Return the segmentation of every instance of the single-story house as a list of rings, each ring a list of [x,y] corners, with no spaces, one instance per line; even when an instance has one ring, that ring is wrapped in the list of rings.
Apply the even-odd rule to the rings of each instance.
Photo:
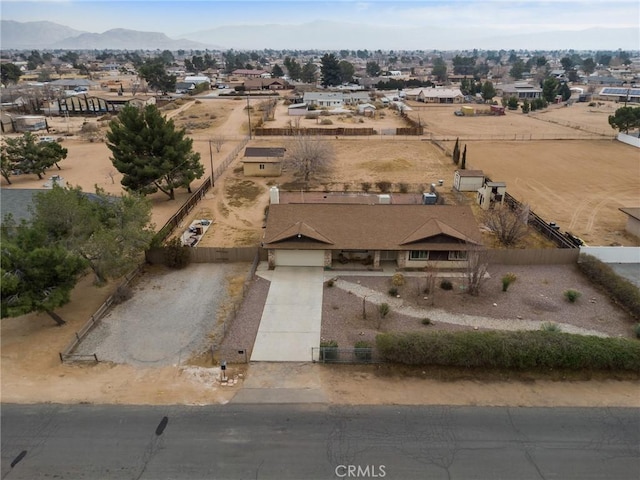
[[[320,110],[309,110],[307,103],[296,103],[288,106],[287,110],[289,116],[303,116],[310,115],[319,116],[321,112]]]
[[[209,77],[205,76],[187,76],[184,78],[184,82],[191,83],[198,85],[202,83],[211,83],[211,79]]]
[[[351,105],[363,103],[366,103],[370,101],[370,96],[368,92],[350,92],[344,94],[344,103]]]
[[[246,147],[243,159],[243,172],[245,176],[258,176],[262,177],[275,176],[280,176],[282,172],[282,164],[286,149],[282,147]]]
[[[475,192],[483,186],[484,182],[484,174],[482,170],[455,170],[454,176],[453,187],[458,191],[471,191]]]
[[[515,97],[521,100],[540,98],[542,94],[542,89],[532,84],[522,82],[518,83],[512,84],[497,85],[496,89],[500,96],[505,97]]]
[[[195,89],[196,84],[193,82],[188,82],[184,81],[186,82],[177,82],[175,88],[175,93],[179,94],[183,94],[188,93]]]
[[[640,88],[609,87],[605,87],[600,90],[598,95],[602,98],[616,101],[621,102],[640,103]]]
[[[290,87],[287,81],[280,78],[249,78],[244,83],[245,90],[253,91],[258,90],[282,90],[290,88]]]
[[[625,230],[632,235],[640,238],[640,207],[628,207],[618,209],[627,215],[627,221]]]
[[[481,247],[481,234],[470,206],[386,204],[286,204],[272,203],[269,208],[262,246],[268,250],[268,259],[270,268],[281,266],[316,266],[329,268],[353,261],[364,263],[375,269],[380,268],[380,262],[389,261],[401,269],[425,268],[454,269],[467,268],[468,251]]]
[[[456,104],[462,103],[465,101],[464,96],[459,88],[441,88],[437,87],[435,88],[425,88],[417,95],[417,100],[426,103]]]
[[[237,69],[232,71],[230,75],[243,77],[248,78],[268,78],[272,75],[270,73],[264,70],[241,69]]]
[[[344,98],[346,94],[339,92],[305,92],[303,98],[303,102],[309,105],[313,105],[319,107],[339,107],[343,106],[345,102]]]

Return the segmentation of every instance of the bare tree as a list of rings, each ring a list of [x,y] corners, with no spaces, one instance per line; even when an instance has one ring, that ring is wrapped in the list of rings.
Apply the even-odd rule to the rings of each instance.
[[[319,138],[299,135],[294,137],[287,149],[287,162],[291,165],[294,174],[307,184],[311,179],[326,173],[330,170],[335,155],[332,145],[328,142]]]
[[[528,234],[528,215],[529,209],[528,205],[523,205],[513,210],[506,205],[497,205],[492,209],[488,210],[484,215],[484,223],[489,230],[495,234],[499,242],[505,246],[514,246],[523,238]]]
[[[220,153],[221,149],[225,142],[225,137],[221,135],[215,135],[211,140],[212,146],[213,144],[215,148],[217,153]]]
[[[484,282],[488,267],[488,256],[485,248],[474,245],[467,250],[467,264],[466,273],[467,293],[475,296],[479,295],[483,281]]]

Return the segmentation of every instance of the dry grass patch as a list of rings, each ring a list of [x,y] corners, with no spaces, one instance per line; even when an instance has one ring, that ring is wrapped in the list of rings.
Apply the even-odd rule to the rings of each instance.
[[[225,187],[225,195],[230,206],[235,207],[240,207],[253,204],[261,193],[265,190],[259,185],[250,180],[236,180],[228,183]]]
[[[393,172],[397,171],[408,170],[414,167],[414,163],[410,161],[403,158],[396,158],[396,159],[385,161],[372,160],[365,162],[360,163],[358,166],[377,173],[388,172]]]

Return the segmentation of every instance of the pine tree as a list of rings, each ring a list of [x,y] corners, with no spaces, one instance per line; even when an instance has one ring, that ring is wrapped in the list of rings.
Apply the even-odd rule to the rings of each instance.
[[[322,84],[324,87],[331,86],[336,86],[341,84],[341,72],[338,60],[337,59],[334,54],[325,54],[321,59],[321,66]]]
[[[462,158],[460,166],[460,167],[463,171],[466,167],[466,161],[467,147],[465,143],[464,149],[462,154]]]
[[[124,107],[117,118],[110,122],[107,137],[107,145],[112,153],[112,163],[117,170],[123,174],[122,185],[128,190],[144,194],[154,193],[159,190],[174,199],[174,188],[185,187],[190,190],[190,183],[197,178],[201,178],[204,172],[199,153],[193,152],[191,138],[185,138],[185,129],[176,130],[172,120],[167,120],[154,105],[150,105],[141,110],[129,105]]]
[[[457,138],[456,141],[453,152],[452,156],[453,162],[457,165],[459,162],[460,153],[459,144],[459,138]]]

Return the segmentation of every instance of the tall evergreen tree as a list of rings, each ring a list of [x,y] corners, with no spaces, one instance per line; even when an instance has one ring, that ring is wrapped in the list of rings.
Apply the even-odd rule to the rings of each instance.
[[[167,120],[153,104],[141,109],[131,106],[125,106],[116,118],[110,122],[107,134],[107,145],[112,153],[112,163],[117,170],[123,174],[122,185],[128,190],[145,194],[154,193],[159,190],[171,198],[175,198],[174,189],[180,187],[190,188],[190,183],[204,174],[204,169],[200,161],[200,154],[192,151],[192,139],[185,137],[185,129],[176,129],[172,120]]]
[[[0,239],[2,244],[1,269],[2,282],[0,283],[1,297],[1,317],[19,316],[34,311],[46,312],[59,326],[66,323],[54,310],[70,301],[70,294],[80,275],[86,268],[85,262],[78,256],[65,249],[62,245],[50,242],[43,230],[24,223],[18,226],[10,219],[5,218],[0,229]]]
[[[324,87],[332,86],[336,86],[341,84],[341,73],[339,63],[337,59],[334,54],[324,54],[321,60],[321,74],[322,78],[321,82]]]
[[[284,72],[281,67],[277,64],[275,64],[272,69],[271,75],[275,78],[280,78],[284,76]]]
[[[5,138],[2,147],[2,174],[6,180],[8,174],[13,170],[19,170],[24,173],[36,174],[41,180],[47,169],[55,165],[60,169],[58,162],[67,157],[68,150],[55,142],[40,142],[34,134],[27,132],[22,137]]]
[[[161,58],[147,59],[143,64],[138,67],[138,73],[149,85],[154,90],[159,91],[163,94],[175,90],[176,80],[176,76],[168,74],[166,71],[166,66]]]
[[[301,80],[305,83],[315,84],[317,80],[317,66],[310,60],[303,66],[301,76]]]
[[[464,149],[462,154],[462,158],[460,163],[460,167],[462,171],[463,170],[466,169],[466,165],[467,147],[465,143]]]
[[[340,78],[343,83],[348,83],[353,81],[353,77],[355,73],[355,68],[351,62],[345,60],[339,61],[340,74]]]
[[[456,138],[456,142],[454,147],[452,157],[453,163],[455,163],[457,165],[459,162],[460,153],[459,144],[459,138]]]

